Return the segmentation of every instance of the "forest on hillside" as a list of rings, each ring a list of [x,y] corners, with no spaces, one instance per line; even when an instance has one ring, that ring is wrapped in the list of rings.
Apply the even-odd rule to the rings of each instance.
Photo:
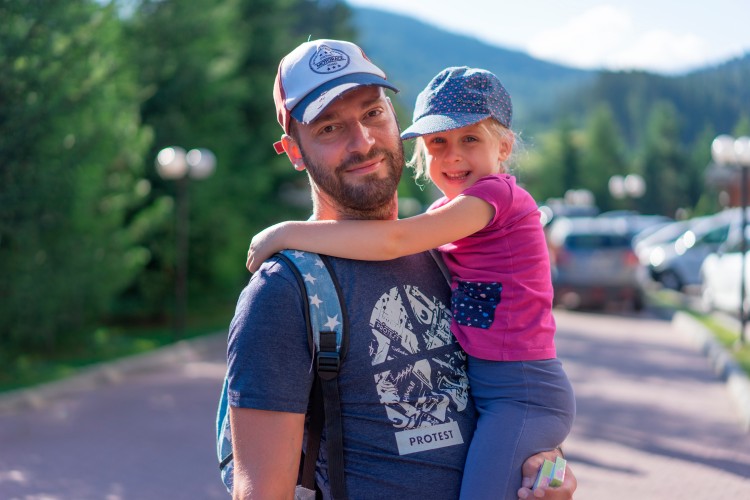
[[[354,12],[354,22],[363,46],[369,55],[389,69],[390,75],[405,90],[399,96],[404,107],[410,109],[418,91],[441,69],[448,65],[465,65],[485,68],[496,73],[513,97],[515,130],[523,141],[523,154],[518,156],[514,172],[538,200],[562,197],[567,190],[590,190],[600,210],[627,209],[670,216],[710,213],[720,209],[718,189],[706,183],[705,174],[710,162],[710,143],[717,134],[750,135],[750,55],[684,75],[666,76],[640,71],[595,71],[575,69],[536,59],[518,51],[492,46],[470,37],[451,33],[409,17],[375,9],[360,8]],[[608,189],[608,180],[614,175],[640,174],[646,181],[646,193],[639,199],[614,199]]]
[[[5,0],[0,7],[0,227],[0,366],[18,362],[17,352],[44,352],[101,341],[98,328],[107,324],[170,324],[174,308],[174,287],[177,259],[175,216],[180,185],[189,199],[189,304],[193,317],[219,310],[227,314],[248,277],[243,264],[250,237],[261,228],[283,219],[308,217],[310,208],[305,176],[297,172],[270,147],[280,134],[272,101],[272,84],[280,57],[314,33],[315,38],[367,39],[357,31],[349,5],[340,0],[139,0],[40,2]],[[568,189],[590,189],[602,209],[631,208],[673,216],[680,210],[693,213],[717,210],[716,193],[707,190],[702,176],[709,160],[710,139],[719,132],[750,133],[748,82],[748,60],[674,79],[639,73],[582,74],[565,68],[528,66],[536,73],[535,88],[544,93],[544,80],[554,81],[557,70],[569,76],[569,87],[537,116],[529,109],[516,174],[539,200],[563,196]],[[217,160],[215,172],[208,178],[182,183],[160,178],[154,166],[158,151],[169,146],[211,149]],[[641,173],[648,183],[645,196],[629,205],[608,195],[606,184],[613,174]],[[399,188],[402,196],[426,204],[431,196],[406,175]],[[412,108],[402,102],[398,113],[405,124]]]

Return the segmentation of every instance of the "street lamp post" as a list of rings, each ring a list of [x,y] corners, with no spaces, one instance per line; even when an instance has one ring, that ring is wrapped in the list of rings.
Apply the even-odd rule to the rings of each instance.
[[[620,175],[613,175],[608,182],[608,188],[611,195],[616,199],[620,200],[625,198],[629,198],[633,199],[642,197],[646,191],[646,183],[642,176],[635,174],[629,174],[624,176]]]
[[[750,165],[750,137],[741,137],[736,139],[728,135],[719,135],[714,140],[711,147],[712,159],[718,165],[727,165],[739,168],[741,175],[740,185],[741,201],[741,250],[740,299],[739,313],[741,325],[739,339],[741,344],[746,343],[746,328],[747,315],[745,309],[746,285],[746,262],[747,240],[746,236],[748,196],[747,192],[748,172]]]
[[[210,150],[204,149],[192,149],[186,153],[184,148],[173,146],[161,150],[158,154],[156,160],[156,170],[164,180],[174,180],[177,186],[176,197],[176,253],[175,286],[175,310],[174,325],[176,338],[180,338],[184,332],[187,314],[189,235],[189,191],[188,186],[189,178],[202,179],[209,177],[214,171],[216,162],[214,154]]]

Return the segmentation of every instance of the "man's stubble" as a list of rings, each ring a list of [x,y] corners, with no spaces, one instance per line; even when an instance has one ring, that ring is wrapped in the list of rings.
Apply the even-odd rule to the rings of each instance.
[[[391,149],[383,148],[373,148],[367,155],[359,154],[353,154],[342,163],[334,168],[326,168],[315,163],[301,150],[302,155],[311,183],[313,190],[318,190],[328,196],[338,211],[341,218],[348,219],[390,219],[396,211],[396,200],[395,193],[403,171],[404,161],[404,154],[402,142],[398,140],[396,145]],[[375,174],[371,174],[371,179],[356,185],[345,182],[345,171],[352,165],[362,163],[380,156],[384,157],[388,175],[384,178],[380,178]]]

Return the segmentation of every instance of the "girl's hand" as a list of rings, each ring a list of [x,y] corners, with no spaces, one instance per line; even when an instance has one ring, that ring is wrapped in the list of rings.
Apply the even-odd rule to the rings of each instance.
[[[281,223],[265,229],[253,237],[248,252],[246,266],[251,273],[257,271],[261,264],[266,260],[279,251],[285,248],[282,243],[281,227],[285,224]]]

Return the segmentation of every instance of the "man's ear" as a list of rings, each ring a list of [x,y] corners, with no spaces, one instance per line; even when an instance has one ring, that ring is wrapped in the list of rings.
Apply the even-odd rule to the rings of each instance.
[[[298,144],[291,136],[284,134],[281,139],[282,146],[292,164],[296,170],[301,171],[305,169],[304,159],[303,158]]]

